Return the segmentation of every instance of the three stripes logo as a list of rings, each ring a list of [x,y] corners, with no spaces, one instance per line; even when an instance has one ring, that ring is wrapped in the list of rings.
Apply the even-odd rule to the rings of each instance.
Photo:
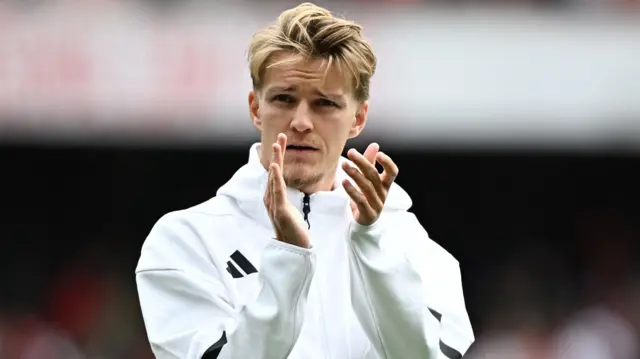
[[[450,359],[460,359],[462,358],[462,354],[453,348],[444,343],[441,339],[439,342],[439,347],[441,351],[445,356],[446,357]],[[438,322],[442,323],[442,314],[433,309],[429,308],[428,308],[431,313],[438,321]]]
[[[257,269],[249,261],[243,254],[236,250],[231,256],[230,255],[231,260],[227,262],[227,266],[226,270],[231,274],[233,278],[240,278],[246,275],[252,274],[257,272]]]

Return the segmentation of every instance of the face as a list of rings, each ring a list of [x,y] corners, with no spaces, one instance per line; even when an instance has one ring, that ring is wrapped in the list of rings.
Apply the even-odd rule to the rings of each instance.
[[[352,86],[348,78],[334,65],[328,70],[321,59],[282,64],[265,70],[262,88],[251,92],[249,96],[249,105],[253,123],[261,132],[261,157],[263,165],[267,167],[271,160],[272,146],[276,141],[279,133],[287,135],[287,147],[284,159],[284,179],[289,186],[308,193],[332,189],[339,159],[344,149],[347,139],[355,137],[365,128],[368,103],[357,101],[354,96]],[[279,62],[295,55],[287,54],[275,55],[273,61]]]

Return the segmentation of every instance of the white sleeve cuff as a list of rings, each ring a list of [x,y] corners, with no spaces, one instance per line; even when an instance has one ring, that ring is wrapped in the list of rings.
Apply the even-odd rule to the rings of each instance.
[[[371,236],[375,236],[377,237],[382,234],[382,227],[381,220],[379,219],[371,225],[363,225],[358,223],[357,221],[353,220],[350,227],[351,234],[360,235]]]

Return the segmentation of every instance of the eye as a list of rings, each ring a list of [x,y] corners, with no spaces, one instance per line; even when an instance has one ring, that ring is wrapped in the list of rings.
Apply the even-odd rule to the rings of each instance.
[[[285,94],[279,94],[272,97],[272,101],[277,102],[287,103],[291,103],[295,102],[295,100],[291,95]]]
[[[316,105],[318,106],[325,107],[334,107],[339,108],[339,105],[333,101],[326,99],[322,98],[324,99],[319,99],[316,101]]]

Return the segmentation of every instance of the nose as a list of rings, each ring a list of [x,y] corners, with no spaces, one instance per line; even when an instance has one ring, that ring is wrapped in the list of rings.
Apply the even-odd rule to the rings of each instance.
[[[298,105],[293,115],[293,118],[289,126],[294,130],[298,132],[308,132],[314,129],[312,118],[312,110],[309,105],[305,101],[301,101]]]

